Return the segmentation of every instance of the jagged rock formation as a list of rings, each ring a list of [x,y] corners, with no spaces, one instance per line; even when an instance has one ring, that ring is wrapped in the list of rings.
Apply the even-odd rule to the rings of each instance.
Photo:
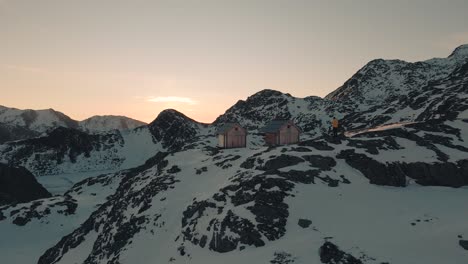
[[[149,129],[157,142],[161,142],[163,147],[169,150],[176,150],[181,148],[185,145],[191,143],[199,134],[201,129],[206,126],[191,119],[176,110],[171,109],[162,111],[154,121],[148,125]]]
[[[319,255],[320,253],[320,259],[322,263],[331,264],[361,264],[364,263],[360,260],[349,254],[344,252],[341,250],[334,244],[330,242],[325,242],[320,248]]]

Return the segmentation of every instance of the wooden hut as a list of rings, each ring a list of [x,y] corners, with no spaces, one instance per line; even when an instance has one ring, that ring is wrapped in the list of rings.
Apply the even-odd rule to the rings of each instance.
[[[217,134],[218,136],[219,147],[224,148],[241,148],[246,147],[247,137],[247,130],[237,123],[227,123],[218,128]]]
[[[273,120],[264,127],[260,131],[264,136],[265,143],[270,146],[281,145],[294,144],[299,142],[300,135],[301,131],[298,126],[295,125],[293,121],[289,120]]]

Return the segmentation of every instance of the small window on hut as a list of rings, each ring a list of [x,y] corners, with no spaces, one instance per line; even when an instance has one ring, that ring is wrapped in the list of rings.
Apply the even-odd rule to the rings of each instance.
[[[238,127],[235,127],[235,131],[238,131]]]
[[[291,128],[291,125],[288,125],[287,127],[288,129]]]

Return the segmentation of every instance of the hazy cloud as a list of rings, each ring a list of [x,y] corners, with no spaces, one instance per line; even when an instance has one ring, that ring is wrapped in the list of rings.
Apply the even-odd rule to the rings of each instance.
[[[192,105],[198,104],[198,102],[190,98],[186,97],[168,96],[166,97],[151,97],[146,101],[152,102],[156,102],[175,103],[182,103]]]
[[[33,67],[18,65],[12,65],[8,64],[6,65],[0,65],[3,67],[10,70],[20,71],[27,72],[40,73],[49,72],[46,69],[38,67]]]

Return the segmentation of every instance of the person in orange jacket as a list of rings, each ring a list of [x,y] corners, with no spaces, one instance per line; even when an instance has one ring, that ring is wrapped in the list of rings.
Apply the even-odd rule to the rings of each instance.
[[[338,119],[335,118],[337,117],[333,117],[332,121],[332,125],[333,135],[335,137],[337,137],[339,125],[339,123]]]

